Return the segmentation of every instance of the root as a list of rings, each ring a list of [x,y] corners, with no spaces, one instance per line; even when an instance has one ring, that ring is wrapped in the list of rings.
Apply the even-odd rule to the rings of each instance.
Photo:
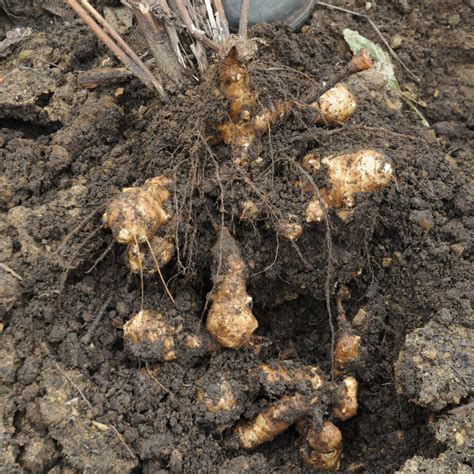
[[[153,259],[157,271],[159,275],[160,279],[167,294],[173,303],[176,303],[170,291],[161,271],[159,262],[158,261],[153,248],[151,244],[147,238],[147,243],[148,247]],[[162,244],[161,249],[165,246],[164,251],[160,252],[161,262],[166,261],[167,264],[171,257],[168,258],[168,257],[171,252],[168,244],[167,248],[161,240],[159,244]],[[171,256],[174,254],[174,246],[171,242],[172,252]],[[167,256],[163,256],[165,251]]]
[[[143,292],[144,254],[140,244],[146,245],[154,264],[154,269],[158,273],[167,294],[174,303],[174,300],[164,278],[160,268],[170,261],[175,251],[175,247],[169,232],[165,239],[154,235],[160,227],[167,223],[170,217],[164,206],[169,197],[168,187],[170,181],[167,177],[159,176],[148,180],[140,187],[125,188],[118,197],[110,202],[102,218],[105,226],[111,229],[115,239],[120,243],[128,245],[128,265],[132,272],[139,272],[142,285],[142,310],[143,308]],[[148,264],[146,270],[150,272]]]
[[[212,304],[207,317],[206,329],[222,346],[230,348],[239,348],[246,344],[257,327],[258,323],[248,306],[253,299],[246,292],[246,277],[247,271],[245,263],[242,258],[237,244],[227,228],[222,228],[217,242],[214,248],[214,286],[210,298]]]

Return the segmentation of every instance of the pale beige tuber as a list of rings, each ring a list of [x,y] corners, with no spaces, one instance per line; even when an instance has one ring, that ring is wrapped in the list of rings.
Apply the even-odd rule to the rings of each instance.
[[[223,228],[219,231],[219,238],[213,249],[214,257],[214,286],[210,298],[212,304],[207,317],[206,329],[222,346],[235,349],[241,347],[246,344],[257,327],[258,323],[249,306],[252,300],[246,290],[246,276],[247,270],[239,249],[234,239],[227,228]]]
[[[386,157],[374,150],[367,149],[356,152],[339,155],[332,155],[322,159],[320,168],[326,175],[328,186],[320,190],[322,200],[325,207],[339,209],[350,208],[354,207],[357,194],[374,192],[387,186],[393,180],[393,167]],[[305,210],[306,223],[323,221],[324,213],[318,198],[315,194]],[[314,157],[310,164],[314,171]]]

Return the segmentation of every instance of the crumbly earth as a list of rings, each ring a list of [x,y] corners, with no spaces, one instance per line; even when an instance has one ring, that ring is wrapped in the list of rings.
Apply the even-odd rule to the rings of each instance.
[[[61,0],[0,0],[0,39],[15,26],[30,26],[33,32],[0,61],[0,465],[5,472],[182,472],[311,472],[298,455],[298,434],[293,428],[250,454],[238,449],[229,430],[238,420],[249,420],[272,402],[252,377],[252,368],[261,361],[282,360],[317,366],[329,374],[331,334],[325,300],[329,241],[332,272],[331,287],[345,282],[351,295],[344,307],[362,341],[365,355],[355,374],[360,384],[358,416],[338,425],[344,436],[342,469],[351,472],[469,472],[472,466],[472,421],[467,417],[472,403],[472,321],[471,296],[473,208],[472,167],[472,105],[474,36],[471,29],[473,1],[404,0],[368,2],[349,0],[333,3],[370,15],[412,74],[394,62],[399,82],[427,106],[418,106],[431,126],[425,128],[417,115],[388,90],[382,78],[370,70],[346,82],[358,99],[358,109],[347,125],[337,128],[318,127],[300,110],[274,126],[261,142],[260,159],[247,173],[235,168],[229,147],[205,143],[208,129],[226,118],[226,103],[219,94],[214,66],[203,81],[173,95],[166,107],[138,81],[88,90],[77,87],[78,72],[117,63]],[[176,257],[162,270],[176,301],[176,314],[187,315],[186,328],[203,329],[207,296],[212,287],[211,265],[216,223],[224,222],[234,234],[248,268],[247,290],[253,301],[252,311],[259,323],[257,347],[208,353],[199,357],[156,365],[138,359],[124,347],[122,325],[140,309],[141,279],[127,270],[125,246],[111,244],[112,235],[100,225],[103,205],[124,187],[143,184],[146,179],[163,174],[171,177],[174,212],[180,215]],[[279,26],[254,28],[260,52],[249,67],[252,86],[263,105],[288,97],[300,99],[341,70],[351,56],[341,31],[348,26],[380,44],[381,39],[365,19],[320,6],[300,33],[292,33]],[[396,180],[384,190],[356,200],[354,211],[345,220],[331,211],[330,241],[324,224],[304,224],[304,208],[312,197],[294,184],[304,178],[297,166],[310,151],[322,157],[370,147],[385,154],[395,166]],[[227,379],[237,399],[236,410],[221,417],[205,411],[196,394],[204,383]],[[171,306],[158,277],[145,276],[144,307],[159,311]],[[280,222],[302,221],[305,233],[294,243],[277,234]],[[251,200],[260,208],[253,221],[241,221],[242,202]],[[146,48],[140,35],[122,25],[127,40],[141,53]],[[117,8],[119,1],[96,1],[95,5]],[[435,373],[437,383],[425,385]]]

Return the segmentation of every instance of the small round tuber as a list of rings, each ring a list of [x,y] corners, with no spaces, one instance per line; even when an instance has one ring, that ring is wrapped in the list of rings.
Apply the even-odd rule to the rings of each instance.
[[[302,435],[302,443],[300,448],[300,452],[305,462],[314,468],[319,470],[334,471],[339,468],[342,451],[342,435],[339,429],[330,421],[324,421],[320,432],[312,428],[305,429],[304,424],[304,420],[298,424],[298,429]]]
[[[318,101],[309,106],[317,110],[315,118],[315,122],[319,124],[337,125],[345,123],[355,112],[357,105],[356,98],[350,91],[345,84],[338,83],[322,95]]]
[[[358,360],[360,355],[360,344],[361,340],[360,336],[355,335],[347,333],[343,333],[338,339],[335,346],[334,353],[334,360],[337,370],[342,370],[349,364]]]

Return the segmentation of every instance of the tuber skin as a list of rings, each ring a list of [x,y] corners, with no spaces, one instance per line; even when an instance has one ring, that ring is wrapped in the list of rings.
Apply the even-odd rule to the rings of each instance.
[[[325,207],[339,209],[354,207],[356,195],[360,193],[370,193],[385,187],[393,180],[393,168],[390,162],[380,153],[373,150],[367,149],[352,153],[329,156],[321,160],[321,169],[326,173],[328,187],[320,189],[321,197]],[[317,196],[313,196],[305,211],[306,223],[319,222],[324,219],[324,213]]]
[[[273,363],[269,364],[263,363],[257,369],[260,374],[260,378],[266,392],[273,395],[279,392],[282,387],[286,391],[289,389],[298,391],[300,393],[308,393],[314,396],[314,392],[320,388],[326,383],[325,378],[318,367],[310,366],[304,366],[288,363],[281,362],[279,363]]]
[[[237,426],[234,431],[242,447],[247,450],[251,450],[266,442],[270,441],[283,432],[308,412],[309,404],[306,398],[300,394],[283,397],[278,401],[262,412],[253,420],[246,424]]]
[[[215,351],[219,348],[206,333],[194,333],[184,328],[179,317],[175,322],[157,312],[144,309],[132,317],[123,327],[125,347],[134,357],[147,362],[155,362],[159,361],[170,362],[178,359],[182,362],[191,361],[208,353]]]
[[[358,382],[354,377],[350,376],[343,379],[341,385],[336,390],[334,394],[334,403],[332,412],[335,417],[341,420],[346,420],[356,415],[358,407],[357,392],[358,394]]]
[[[127,263],[129,268],[132,273],[142,273],[154,274],[158,272],[157,265],[158,263],[158,268],[163,268],[166,264],[170,262],[174,255],[175,251],[175,247],[174,243],[169,236],[162,237],[158,236],[154,236],[150,242],[155,259],[151,256],[149,246],[146,244],[141,244],[134,242],[127,245]]]
[[[119,196],[109,203],[102,219],[105,226],[110,228],[116,241],[122,244],[128,244],[136,242],[143,243],[151,240],[158,228],[169,220],[169,216],[163,206],[170,196],[167,187],[170,183],[169,179],[163,176],[148,179],[143,185],[138,187],[124,188]]]
[[[214,274],[213,278],[214,286],[210,298],[212,304],[207,317],[206,329],[222,346],[234,349],[242,347],[249,342],[251,336],[259,325],[249,306],[252,300],[246,290],[246,277],[247,269],[235,240],[227,228],[221,228],[218,240],[213,249],[214,259]]]
[[[301,435],[301,440],[300,453],[305,462],[318,470],[335,471],[339,469],[342,452],[342,435],[339,429],[330,421],[324,421],[320,431],[307,426],[306,420],[302,420],[297,424],[297,428]]]
[[[310,108],[316,109],[316,114],[314,119],[315,123],[322,125],[326,124],[331,126],[343,124],[349,120],[355,112],[357,107],[357,100],[344,83],[338,83],[322,95],[317,102],[310,104]]]
[[[337,294],[336,299],[338,327],[338,332],[337,339],[334,350],[334,367],[336,375],[343,373],[345,369],[352,365],[360,359],[361,345],[361,337],[355,334],[347,318],[345,312],[343,305],[343,300],[350,298],[350,294],[346,286],[341,286]]]

